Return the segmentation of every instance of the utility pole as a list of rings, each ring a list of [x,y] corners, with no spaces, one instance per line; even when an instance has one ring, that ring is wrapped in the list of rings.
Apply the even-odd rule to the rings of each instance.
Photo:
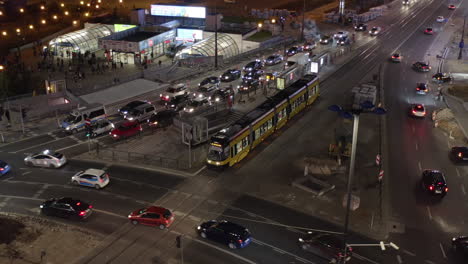
[[[344,24],[344,16],[345,4],[345,0],[340,0],[339,3],[339,12],[340,18],[343,24]]]
[[[460,49],[459,51],[458,60],[461,60],[462,58],[462,54],[464,46],[464,40],[465,28],[466,20],[466,16],[464,16],[464,22],[462,31],[461,40],[459,44],[459,49]]]
[[[217,13],[217,7],[216,0],[215,1],[215,70],[217,70],[218,66],[218,36],[217,22],[218,18]]]
[[[303,10],[302,19],[301,36],[301,41],[304,41],[304,36],[305,20],[306,4],[306,0],[303,0]]]

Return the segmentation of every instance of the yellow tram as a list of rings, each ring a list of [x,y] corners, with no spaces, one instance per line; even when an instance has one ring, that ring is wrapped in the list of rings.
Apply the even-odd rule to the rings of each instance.
[[[303,110],[307,105],[311,105],[319,96],[319,81],[317,75],[306,75],[263,103],[231,125],[219,131],[211,138],[209,150],[207,157],[207,164],[214,167],[232,166],[247,156],[249,152],[275,131],[284,126],[290,119]]]

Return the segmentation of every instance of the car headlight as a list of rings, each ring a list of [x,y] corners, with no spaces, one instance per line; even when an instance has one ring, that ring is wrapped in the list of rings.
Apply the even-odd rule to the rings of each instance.
[[[128,117],[128,118],[130,121],[134,119],[133,117]]]
[[[161,97],[164,95],[160,94],[160,98]]]
[[[215,101],[218,102],[221,100],[218,98],[216,98]]]
[[[131,218],[132,216],[133,215],[128,215],[128,218]]]
[[[197,230],[201,230],[201,226],[199,226],[198,225]]]
[[[64,129],[69,130],[70,130],[70,126],[68,126]]]
[[[174,103],[173,105],[172,103],[171,107],[175,107]]]
[[[189,112],[193,112],[194,110],[192,107],[189,111]]]
[[[299,238],[298,240],[299,242],[303,242],[305,241],[301,238]]]
[[[42,205],[40,205],[40,208],[44,208],[44,206]]]
[[[372,34],[372,31],[369,31],[370,34]]]

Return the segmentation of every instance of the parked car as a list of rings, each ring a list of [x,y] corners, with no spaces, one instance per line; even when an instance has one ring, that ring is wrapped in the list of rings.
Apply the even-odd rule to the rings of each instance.
[[[367,25],[362,23],[359,24],[354,27],[355,31],[366,31],[367,29]]]
[[[188,94],[188,91],[186,85],[183,83],[181,83],[176,85],[168,87],[165,92],[161,93],[160,96],[161,100],[166,101],[170,101],[171,98],[183,95]]]
[[[326,35],[323,35],[320,39],[320,44],[326,45],[332,42],[333,42],[330,36]]]
[[[151,104],[147,103],[140,105],[134,109],[130,110],[124,117],[126,119],[130,121],[134,121],[143,122],[147,120],[154,112],[155,114],[155,108],[156,107]]]
[[[430,71],[431,68],[427,62],[415,62],[412,66],[414,70],[421,72],[426,72]]]
[[[186,106],[184,107],[183,111],[187,113],[191,113],[196,112],[200,109],[205,106],[208,106],[210,103],[208,99],[209,98],[197,98],[190,100]]]
[[[126,121],[121,124],[110,132],[111,137],[116,140],[123,138],[127,138],[135,135],[140,133],[143,129],[139,122],[135,121]]]
[[[265,64],[269,66],[274,65],[275,65],[282,62],[284,58],[283,57],[282,55],[278,54],[274,54],[270,56],[265,60]]]
[[[173,124],[173,119],[177,114],[178,113],[173,110],[165,110],[154,113],[148,120],[148,125],[152,128],[162,128],[167,127]]]
[[[257,71],[253,71],[249,72],[242,77],[243,80],[251,80],[256,79],[258,80],[264,73],[264,71],[262,70],[255,70]]]
[[[462,163],[468,162],[468,149],[467,147],[455,146],[457,147],[452,147],[450,153],[450,158],[453,162],[458,163]]]
[[[229,69],[226,71],[220,76],[221,82],[230,82],[235,80],[241,77],[241,71],[237,69]]]
[[[139,106],[144,104],[148,102],[147,101],[137,100],[136,101],[132,101],[128,103],[117,111],[122,115],[124,115],[128,114],[129,111],[134,109]]]
[[[244,79],[240,85],[238,85],[238,92],[248,92],[256,89],[259,87],[259,83],[260,84],[258,79],[252,79],[250,80]]]
[[[453,249],[455,253],[460,254],[465,258],[468,257],[468,236],[460,236],[452,238],[452,249]]]
[[[198,234],[203,238],[213,240],[217,242],[228,246],[229,248],[234,249],[246,247],[247,245],[251,243],[252,239],[251,235],[248,229],[242,226],[235,223],[223,220],[221,221],[213,220],[205,222],[198,226],[197,229]]]
[[[4,175],[6,174],[11,170],[11,166],[9,164],[2,160],[0,160],[0,175]]]
[[[450,74],[446,73],[436,73],[436,74],[432,76],[433,81],[434,81],[438,83],[447,83],[452,81],[452,76]]]
[[[154,206],[152,206],[145,208],[136,210],[128,215],[128,219],[135,225],[140,224],[151,226],[157,226],[161,230],[169,227],[174,221],[174,217],[170,210],[166,209],[166,208]]]
[[[183,95],[175,97],[174,97],[169,100],[171,101],[165,102],[165,105],[166,109],[173,110],[176,112],[178,112],[182,110],[189,101],[189,95]]]
[[[52,168],[58,168],[66,164],[67,160],[65,156],[63,154],[46,149],[46,150],[42,151],[42,152],[29,155],[24,159],[25,164],[29,166],[47,167]]]
[[[257,60],[250,62],[243,67],[244,72],[247,73],[253,71],[259,70],[263,68],[263,64],[260,60]]]
[[[214,92],[212,96],[209,99],[213,102],[218,102],[226,100],[230,97],[233,99],[234,93],[233,89],[229,89],[227,88],[225,89],[220,89]]]
[[[319,233],[312,232],[308,232],[306,235],[298,239],[299,247],[304,250],[308,251],[321,258],[326,260],[330,263],[342,263],[340,262],[343,258],[342,247],[343,242],[341,238],[333,234]],[[346,256],[344,259],[347,262],[351,260],[352,254],[352,247],[348,247]]]
[[[93,124],[91,127],[91,132],[90,136],[93,137],[95,137],[99,135],[106,134],[113,130],[115,127],[113,123],[106,119],[101,119]]]
[[[108,185],[110,181],[109,176],[106,171],[98,169],[93,169],[91,168],[84,171],[81,171],[72,176],[71,180],[72,184],[76,185],[80,185],[88,187],[92,187],[96,189],[100,189],[103,188]]]
[[[448,191],[447,183],[444,175],[441,171],[435,170],[424,170],[422,174],[421,184],[422,184],[423,191],[427,192],[433,195],[441,195],[442,197],[446,195]]]
[[[92,209],[93,207],[89,204],[78,199],[74,199],[69,197],[58,198],[60,199],[53,198],[45,201],[39,206],[41,214],[49,216],[53,216],[65,218],[72,218],[82,220],[88,218],[92,213]]]

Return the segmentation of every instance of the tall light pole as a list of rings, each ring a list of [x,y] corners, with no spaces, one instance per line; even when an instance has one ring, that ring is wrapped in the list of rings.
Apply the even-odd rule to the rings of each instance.
[[[462,58],[462,54],[464,46],[464,38],[465,30],[466,18],[466,14],[464,17],[464,22],[462,31],[461,40],[459,44],[459,49],[460,49],[459,51],[458,60],[461,60]]]
[[[215,69],[219,68],[218,67],[218,39],[217,32],[218,34],[217,24],[218,26],[217,22],[218,18],[217,13],[217,5],[215,0]]]
[[[345,0],[340,0],[339,3],[339,12],[340,18],[342,22],[343,24],[344,22],[344,16],[345,4]]]
[[[306,4],[306,0],[303,0],[303,11],[302,18],[301,35],[301,41],[304,41],[304,36],[305,20]]]
[[[347,181],[346,208],[344,228],[343,237],[343,258],[340,262],[345,263],[348,249],[347,241],[349,229],[349,220],[351,201],[352,182],[354,177],[355,169],[356,154],[358,135],[359,119],[360,113],[372,113],[382,115],[386,113],[386,110],[380,107],[375,107],[372,102],[366,101],[361,103],[359,109],[353,109],[349,111],[345,111],[342,107],[337,105],[333,105],[328,108],[331,111],[339,113],[341,117],[348,119],[353,119],[353,129],[352,142],[351,157],[348,177]]]

